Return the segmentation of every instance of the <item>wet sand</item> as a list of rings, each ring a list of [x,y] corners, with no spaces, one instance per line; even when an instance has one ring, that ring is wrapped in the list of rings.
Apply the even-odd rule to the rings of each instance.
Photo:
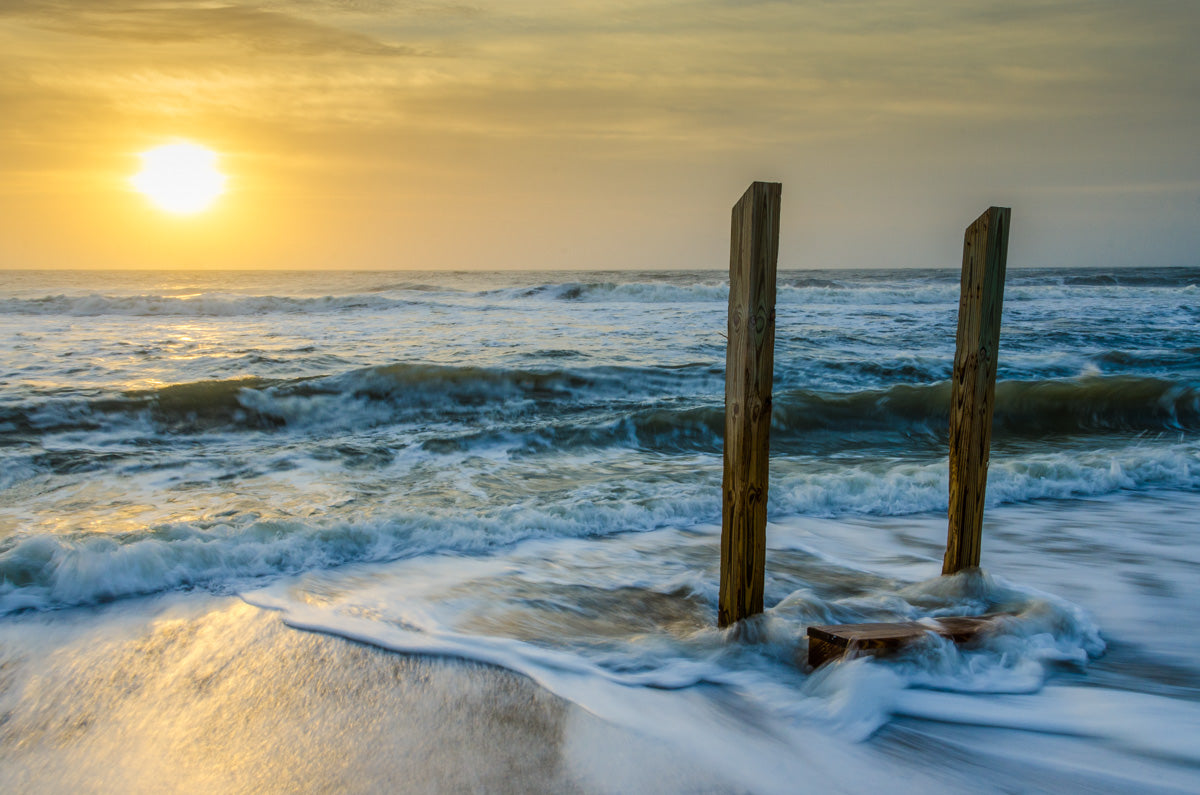
[[[513,673],[473,663],[390,653],[356,643],[286,628],[275,613],[254,608],[236,599],[192,595],[158,598],[104,608],[11,619],[0,631],[0,790],[7,792],[588,792],[611,791],[625,782],[653,791],[729,791],[725,784],[697,774],[669,748],[610,726]]]

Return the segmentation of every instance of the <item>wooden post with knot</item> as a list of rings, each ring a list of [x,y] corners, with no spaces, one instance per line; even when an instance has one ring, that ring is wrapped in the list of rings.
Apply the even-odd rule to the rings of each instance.
[[[948,538],[943,568],[944,575],[979,566],[982,522],[991,433],[1010,214],[1009,208],[991,207],[967,228],[965,235],[950,415],[950,482]],[[1002,613],[979,616],[961,616],[892,623],[872,623],[808,626],[808,665],[814,667],[848,656],[883,654],[902,649],[933,634],[961,643],[976,642],[1004,629],[1006,618]]]
[[[979,566],[982,522],[992,426],[999,339],[1010,220],[1010,208],[991,207],[968,227],[965,234],[949,428],[949,499],[948,538],[942,574],[952,574],[966,568]]]
[[[765,565],[769,435],[771,421],[776,287],[781,189],[780,183],[754,182],[733,208],[732,216],[726,374],[723,499],[718,625],[724,628],[763,610]]]

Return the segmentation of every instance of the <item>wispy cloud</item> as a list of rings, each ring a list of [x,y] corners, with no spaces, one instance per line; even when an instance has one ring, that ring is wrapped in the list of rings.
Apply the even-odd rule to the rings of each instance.
[[[556,185],[585,183],[641,196],[664,189],[667,174],[693,185],[704,174],[798,175],[837,198],[821,205],[823,235],[837,233],[836,217],[855,201],[887,203],[921,194],[929,207],[949,199],[960,182],[1032,191],[1035,198],[1078,195],[1055,185],[1152,185],[1200,178],[1193,138],[1200,122],[1200,4],[1171,0],[981,0],[969,3],[931,3],[920,0],[571,0],[513,0],[488,4],[409,0],[0,0],[0,187],[37,184],[37,173],[125,167],[113,154],[175,135],[203,137],[230,152],[246,173],[258,166],[319,202],[332,194],[395,195],[399,173],[445,185],[462,203],[526,186],[532,201]],[[547,199],[546,213],[567,212]]]
[[[294,14],[252,5],[197,3],[161,3],[144,0],[94,0],[90,2],[69,2],[65,0],[13,0],[3,6],[0,15],[19,18],[33,27],[80,37],[105,39],[137,45],[166,45],[201,42],[235,43],[256,52],[306,56],[336,54],[379,56],[411,56],[419,53],[416,48]]]

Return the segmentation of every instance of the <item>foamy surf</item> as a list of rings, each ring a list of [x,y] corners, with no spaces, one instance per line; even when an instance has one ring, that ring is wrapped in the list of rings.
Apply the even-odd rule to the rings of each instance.
[[[715,629],[726,291],[721,273],[421,274],[3,274],[0,293],[0,790],[75,791],[100,770],[131,786],[175,774],[196,790],[226,791],[264,780],[338,790],[344,762],[373,784],[401,780],[436,790],[787,792],[810,779],[849,791],[1196,791],[1197,640],[1200,387],[1195,268],[1103,273],[1056,269],[1009,273],[982,557],[987,578],[938,579],[945,542],[947,411],[959,274],[951,271],[780,273],[765,613],[732,633]],[[999,634],[962,648],[931,637],[894,657],[803,670],[806,625],[911,619],[1004,612]],[[1148,716],[1125,733],[1118,712]]]
[[[831,760],[853,758],[852,744],[869,741],[893,722],[970,725],[974,731],[1015,732],[1024,737],[1044,735],[1089,759],[1096,740],[1131,766],[1167,765],[1155,791],[1187,791],[1200,705],[1150,694],[1055,684],[1065,671],[1081,677],[1106,654],[1099,623],[1084,608],[1050,592],[979,574],[907,582],[893,576],[913,566],[898,559],[914,526],[926,535],[944,530],[936,520],[912,519],[897,527],[876,525],[874,559],[857,556],[858,566],[838,558],[839,543],[870,540],[852,535],[832,536],[833,523],[771,525],[767,600],[774,603],[764,615],[728,632],[714,629],[716,527],[673,530],[593,541],[533,541],[518,546],[502,560],[450,556],[312,575],[242,594],[249,603],[280,613],[287,625],[400,652],[471,660],[511,670],[598,717],[690,756],[703,769],[722,777],[736,771],[707,756],[722,745],[762,754],[764,777],[753,781],[752,791],[787,792],[818,738]],[[1006,612],[1001,631],[978,645],[962,649],[934,636],[891,658],[847,660],[805,673],[803,629],[813,623],[915,619],[982,612]],[[1048,756],[1022,762],[1061,776],[1060,760]],[[1114,769],[1099,784],[1119,791],[1133,783]],[[1122,718],[1126,709],[1144,710],[1155,718],[1131,723]],[[1022,522],[1022,508],[1003,511],[1002,523]],[[1000,541],[1000,560],[1022,552]],[[925,572],[936,571],[938,560],[924,560]]]
[[[166,471],[167,482],[183,482],[227,506],[204,517],[181,517],[150,504],[152,491],[163,483],[164,470],[126,471],[121,495],[137,508],[133,521],[110,519],[106,525],[62,528],[53,532],[22,532],[0,541],[0,613],[60,609],[183,588],[225,593],[282,576],[358,563],[383,562],[437,554],[496,555],[534,538],[598,538],[678,527],[701,527],[720,520],[718,462],[684,458],[649,481],[631,476],[628,455],[557,457],[559,473],[577,473],[575,486],[528,494],[528,482],[542,475],[539,462],[512,462],[508,448],[450,455],[419,450],[407,459],[386,456],[382,467],[371,450],[355,452],[378,470],[346,469],[336,458],[301,468],[290,462],[229,503],[221,479],[206,484],[213,467],[195,464],[190,472]],[[989,477],[989,507],[1170,489],[1194,490],[1200,483],[1196,444],[1102,449],[1086,454],[1027,454],[996,463]],[[946,510],[948,486],[945,462],[883,467],[837,464],[805,456],[777,468],[769,504],[770,517],[917,517]],[[451,491],[419,513],[404,509],[404,489],[417,485]],[[31,467],[10,473],[12,494],[33,488],[50,476]],[[351,488],[395,488],[365,517]],[[512,496],[513,503],[491,504],[485,491],[464,492],[460,479],[489,481],[493,493],[503,488]],[[295,516],[295,505],[322,506],[319,515]],[[8,516],[24,515],[15,504]]]

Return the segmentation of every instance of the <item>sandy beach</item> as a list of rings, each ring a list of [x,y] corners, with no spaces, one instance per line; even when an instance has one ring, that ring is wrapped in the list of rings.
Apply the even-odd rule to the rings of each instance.
[[[622,766],[643,764],[648,784],[658,775],[673,777],[666,788],[691,789],[700,782],[668,754],[650,765],[650,748],[604,725],[517,675],[490,666],[398,654],[284,627],[275,613],[251,607],[234,598],[184,599],[165,597],[132,607],[118,606],[81,611],[52,627],[34,617],[4,627],[0,695],[0,782],[6,792],[384,792],[584,792],[605,789],[588,780],[612,761],[590,757],[588,736],[623,754]]]

